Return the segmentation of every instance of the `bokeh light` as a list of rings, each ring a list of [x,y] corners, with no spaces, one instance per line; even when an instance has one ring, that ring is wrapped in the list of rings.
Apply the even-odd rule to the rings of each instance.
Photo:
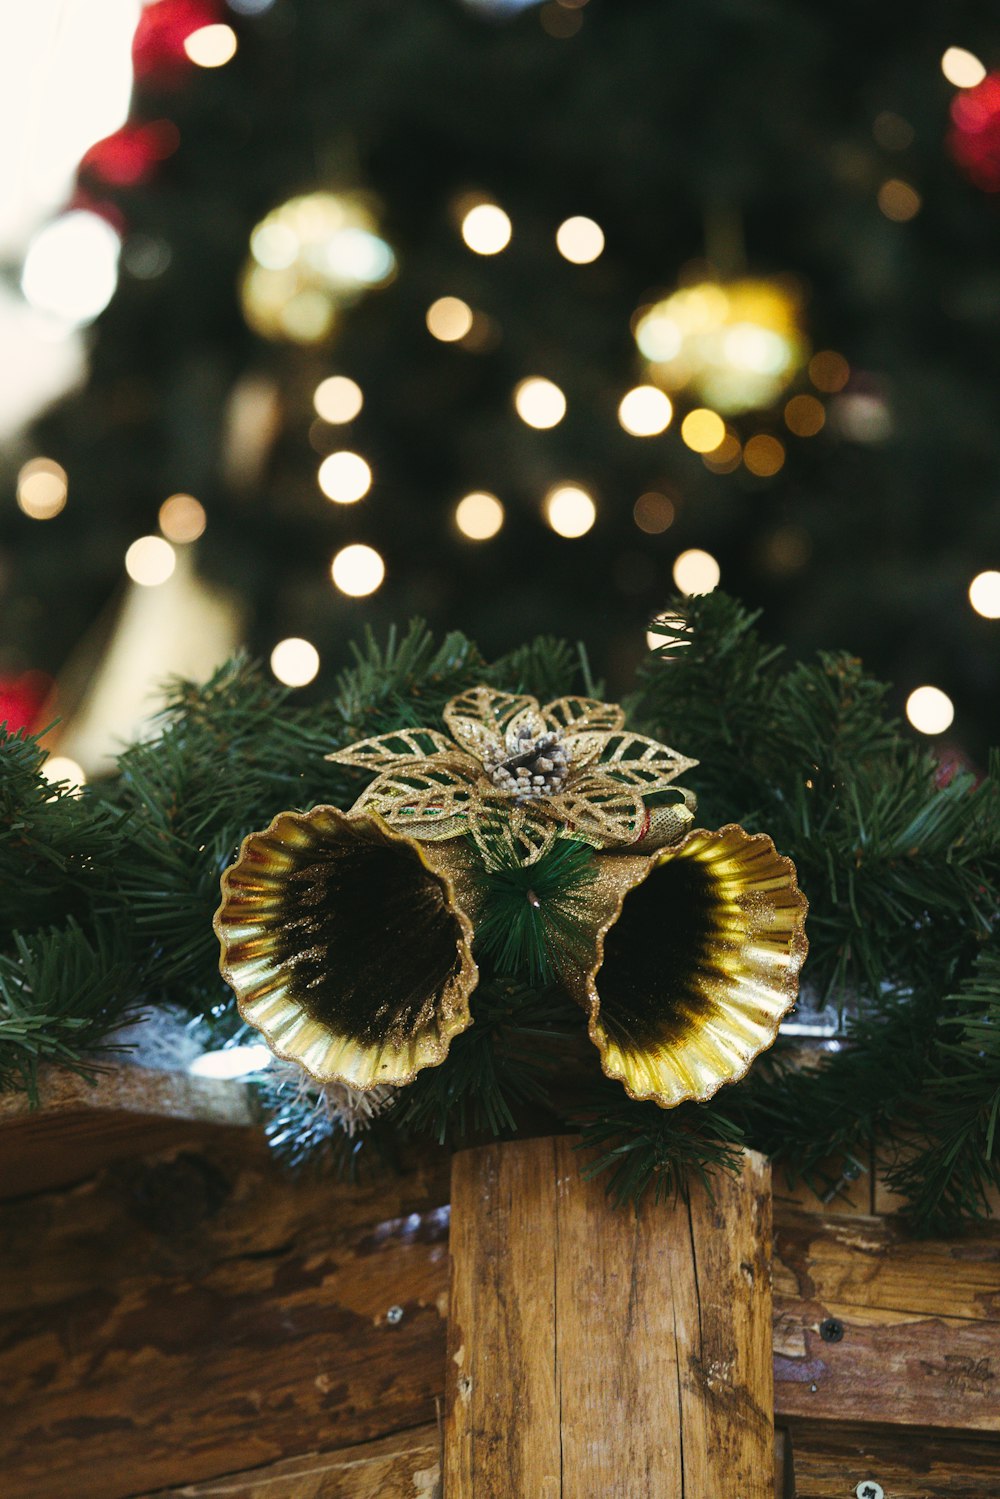
[[[768,434],[758,434],[748,439],[743,449],[743,462],[749,472],[759,477],[770,477],[779,472],[785,461],[785,449],[780,440]]]
[[[271,653],[270,660],[271,671],[280,683],[293,688],[302,687],[313,681],[318,672],[320,664],[319,653],[311,642],[300,637],[288,637],[277,643]]]
[[[706,408],[695,408],[684,417],[681,427],[681,436],[686,445],[693,451],[699,453],[710,453],[719,447],[726,435],[725,423],[717,413]]]
[[[666,612],[655,617],[646,633],[646,645],[652,652],[668,645],[690,646],[692,642],[688,630],[687,622],[681,614]],[[667,665],[675,658],[669,656],[662,658]]]
[[[618,420],[624,430],[634,436],[656,436],[666,430],[672,418],[673,408],[669,397],[655,385],[641,385],[630,390],[621,400],[618,410]]]
[[[844,357],[835,351],[825,350],[814,355],[809,362],[808,369],[809,376],[815,388],[825,393],[832,394],[841,391],[850,377],[850,368]]]
[[[528,425],[537,429],[549,429],[558,424],[565,415],[567,404],[563,392],[554,382],[542,377],[529,377],[519,382],[514,392],[514,404],[520,418]]]
[[[883,183],[879,189],[877,199],[879,208],[885,217],[895,222],[906,222],[916,216],[922,205],[920,194],[908,182],[893,178]]]
[[[796,436],[805,437],[815,436],[823,428],[826,418],[825,408],[818,399],[806,394],[801,394],[793,397],[788,401],[784,409],[784,417],[787,428]]]
[[[986,76],[986,69],[982,62],[971,52],[963,48],[951,46],[944,53],[941,59],[941,70],[947,81],[957,88],[971,88],[981,83]]]
[[[16,492],[17,504],[24,514],[35,520],[47,520],[55,517],[65,508],[68,492],[68,479],[65,469],[53,459],[38,457],[25,463],[19,471]]]
[[[148,535],[139,538],[130,545],[125,556],[125,568],[130,578],[138,585],[149,587],[162,585],[172,576],[176,565],[176,554],[172,545],[160,536]]]
[[[582,487],[572,484],[561,484],[552,488],[545,497],[543,508],[545,518],[551,529],[564,538],[577,538],[587,533],[594,525],[596,518],[596,506],[591,495]]]
[[[638,528],[647,534],[654,535],[661,534],[668,529],[675,519],[675,505],[668,496],[658,492],[651,491],[643,494],[636,501],[633,508],[633,518]]]
[[[989,619],[1000,619],[1000,571],[988,570],[977,575],[969,585],[968,594],[972,608],[983,617]]]
[[[51,783],[67,783],[74,788],[80,788],[86,784],[86,776],[82,767],[74,760],[68,756],[54,755],[47,758],[43,761],[40,768],[42,776]]]
[[[384,580],[385,566],[381,555],[372,547],[362,544],[351,544],[340,550],[333,559],[331,566],[332,581],[341,592],[352,597],[364,597],[376,591]]]
[[[116,289],[121,242],[114,228],[102,216],[81,209],[68,212],[42,228],[31,240],[22,268],[21,285],[26,300],[37,310],[76,326],[89,323],[108,305]]]
[[[738,437],[734,432],[727,430],[726,434],[719,446],[710,452],[701,454],[703,464],[711,472],[718,474],[726,474],[734,472],[740,465],[742,457],[742,446]]]
[[[313,398],[314,408],[322,419],[331,424],[343,424],[353,421],[359,414],[363,406],[364,397],[361,388],[354,380],[342,375],[326,377],[316,388]]]
[[[341,450],[330,454],[321,463],[318,473],[318,481],[320,488],[326,497],[338,504],[352,504],[361,500],[369,491],[372,481],[372,471],[366,460],[357,453],[347,450]]]
[[[158,523],[161,531],[168,541],[179,544],[187,544],[199,539],[206,527],[207,519],[204,507],[195,497],[185,493],[176,493],[163,502],[158,513]]]
[[[906,702],[906,716],[910,723],[918,732],[928,735],[937,735],[947,730],[954,720],[954,705],[946,693],[934,686],[924,685],[911,692]]]
[[[185,53],[190,61],[200,67],[207,68],[221,67],[230,61],[237,51],[237,38],[233,29],[224,23],[216,23],[201,27],[189,34],[185,39],[183,45]]]
[[[425,315],[426,326],[433,337],[443,342],[457,342],[464,338],[473,327],[474,315],[471,307],[460,298],[453,296],[443,296],[431,304]]]
[[[496,496],[484,491],[478,491],[469,494],[459,501],[455,510],[455,523],[462,534],[472,540],[486,540],[496,535],[503,525],[505,516],[503,505]]]
[[[462,237],[468,248],[481,255],[494,255],[505,249],[511,238],[512,230],[511,221],[502,208],[492,203],[479,203],[469,209],[462,218],[461,229]]]
[[[593,220],[585,216],[574,216],[564,221],[559,227],[556,234],[556,242],[559,253],[567,260],[575,264],[588,264],[600,257],[605,245],[605,236],[599,225]]]
[[[713,555],[701,549],[688,549],[679,554],[674,563],[672,574],[675,585],[683,593],[690,595],[709,593],[718,586],[721,574],[719,564]]]

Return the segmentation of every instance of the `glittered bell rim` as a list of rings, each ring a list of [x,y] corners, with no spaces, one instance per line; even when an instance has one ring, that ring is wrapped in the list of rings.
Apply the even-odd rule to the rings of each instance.
[[[804,928],[809,904],[797,885],[794,863],[778,853],[768,834],[750,834],[734,823],[714,831],[694,829],[673,845],[644,857],[606,853],[600,857],[603,912],[596,932],[594,960],[589,968],[562,975],[569,991],[588,1012],[588,1035],[599,1051],[603,1073],[622,1084],[630,1098],[672,1108],[686,1101],[707,1102],[725,1085],[742,1080],[757,1057],[774,1043],[782,1019],[796,1003],[799,973],[809,948]],[[624,945],[638,950],[637,917],[652,922],[641,961],[632,965],[644,991],[636,1013],[627,1013],[611,964],[622,965]],[[670,909],[678,890],[655,890],[657,871],[681,868],[687,862],[699,873],[688,885],[681,911]],[[641,891],[645,911],[634,909]],[[671,923],[677,940],[671,951]]]
[[[296,1064],[317,1083],[340,1082],[361,1090],[409,1084],[421,1069],[442,1063],[454,1038],[472,1023],[468,1000],[479,978],[472,952],[473,929],[446,868],[436,869],[420,843],[388,827],[376,813],[346,813],[333,806],[317,806],[306,812],[280,812],[265,830],[249,833],[222,879],[222,900],[212,922],[220,943],[220,972],[235,994],[239,1016],[260,1034],[276,1057]]]

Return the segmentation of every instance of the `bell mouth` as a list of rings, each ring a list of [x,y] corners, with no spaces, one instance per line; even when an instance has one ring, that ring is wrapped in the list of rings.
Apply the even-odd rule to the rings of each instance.
[[[588,1011],[590,1039],[599,1047],[604,1074],[621,1082],[633,1100],[651,1099],[666,1109],[688,1100],[707,1101],[722,1085],[743,1078],[755,1057],[774,1043],[780,1022],[797,999],[799,973],[808,948],[804,930],[807,901],[797,886],[792,862],[778,854],[769,837],[731,825],[714,832],[698,830],[649,858],[607,855],[600,860],[606,907],[597,936],[597,960],[588,972],[568,976],[567,985]]]
[[[267,829],[244,838],[237,861],[222,875],[223,899],[213,921],[221,946],[220,971],[235,993],[240,1016],[261,1033],[276,1056],[295,1062],[319,1082],[339,1081],[360,1089],[408,1084],[420,1069],[443,1061],[453,1037],[472,1024],[468,1002],[479,975],[471,953],[472,924],[457,900],[449,874],[430,869],[417,842],[391,830],[376,814],[350,814],[322,805],[305,813],[281,812]]]

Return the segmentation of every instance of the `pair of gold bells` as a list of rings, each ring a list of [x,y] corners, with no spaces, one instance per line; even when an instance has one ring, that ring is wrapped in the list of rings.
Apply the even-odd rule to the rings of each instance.
[[[476,687],[451,700],[442,714],[447,731],[408,728],[361,741],[327,757],[375,776],[349,813],[330,806],[279,814],[263,832],[250,833],[222,880],[223,899],[215,917],[223,975],[235,992],[240,1013],[278,1056],[296,1063],[315,1080],[365,1089],[409,1084],[421,1068],[443,1063],[453,1038],[474,1023],[469,1004],[479,978],[472,945],[485,898],[482,874],[502,859],[530,869],[565,837],[593,847],[593,865],[573,898],[579,940],[555,945],[551,961],[561,983],[586,1012],[603,1071],[636,1099],[651,1099],[664,1108],[711,1097],[722,1085],[744,1076],[754,1058],[774,1042],[781,1019],[794,1004],[806,948],[806,906],[791,861],[779,855],[769,837],[731,825],[712,831],[694,829],[694,797],[674,781],[696,763],[658,742],[627,730],[620,706],[569,696],[541,708],[535,698]]]

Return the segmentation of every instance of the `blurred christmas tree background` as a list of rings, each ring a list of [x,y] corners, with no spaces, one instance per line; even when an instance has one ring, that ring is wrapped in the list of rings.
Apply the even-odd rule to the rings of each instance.
[[[62,199],[0,227],[4,265],[0,483],[0,718],[62,713],[73,733],[55,746],[99,764],[84,720],[127,736],[128,703],[160,676],[248,644],[289,683],[320,691],[361,629],[424,614],[438,631],[458,626],[495,654],[536,631],[579,637],[615,697],[646,649],[646,624],[675,593],[721,586],[765,610],[765,631],[797,653],[842,646],[893,682],[899,711],[918,687],[910,719],[976,761],[996,734],[1000,693],[1000,428],[996,400],[1000,111],[1000,24],[972,0],[807,8],[785,0],[505,0],[108,0],[101,21],[78,0],[45,0],[8,36],[6,147],[19,193],[51,119],[70,109],[100,56],[132,57],[118,113],[84,139]],[[38,349],[54,366],[33,393]]]

